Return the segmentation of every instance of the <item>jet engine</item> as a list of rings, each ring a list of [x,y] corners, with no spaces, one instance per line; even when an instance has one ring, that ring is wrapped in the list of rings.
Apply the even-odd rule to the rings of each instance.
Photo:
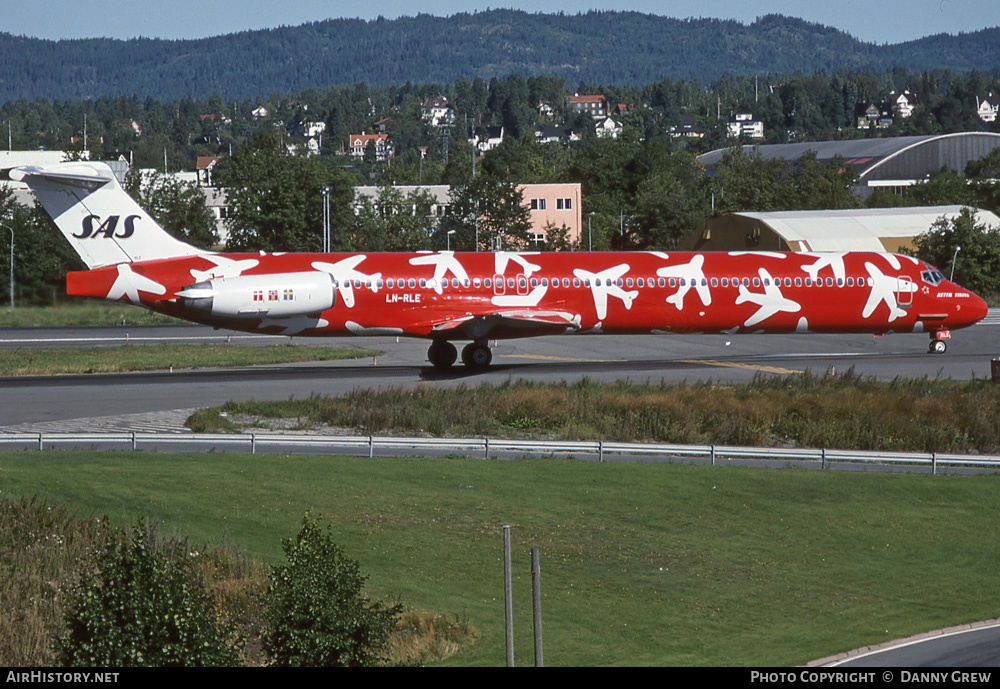
[[[322,272],[304,272],[241,276],[207,280],[189,285],[176,294],[183,307],[206,314],[235,318],[287,317],[318,313],[334,306],[336,291],[330,274]]]

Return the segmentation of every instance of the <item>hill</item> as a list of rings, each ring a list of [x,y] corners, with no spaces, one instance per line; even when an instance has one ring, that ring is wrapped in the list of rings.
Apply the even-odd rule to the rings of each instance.
[[[510,9],[440,17],[421,15],[390,20],[335,19],[303,25],[183,41],[139,38],[124,40],[110,38],[52,41],[0,33],[0,104],[21,98],[76,99],[126,95],[163,99],[222,97],[226,99],[249,99],[334,84],[365,82],[372,85],[412,82],[453,82],[460,78],[550,75],[565,78],[568,83],[643,84],[664,79],[713,81],[724,74],[807,73],[845,68],[881,71],[897,66],[918,70],[947,69],[962,71],[1000,67],[1000,27],[956,36],[943,34],[896,45],[877,45],[862,42],[839,30],[781,15],[767,15],[748,25],[716,19],[676,19],[633,12],[594,11],[578,14],[530,14]]]

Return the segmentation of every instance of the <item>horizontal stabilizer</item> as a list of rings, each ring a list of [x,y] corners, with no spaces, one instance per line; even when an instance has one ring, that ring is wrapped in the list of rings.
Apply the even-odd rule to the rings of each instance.
[[[32,180],[45,180],[49,182],[81,188],[91,191],[95,190],[111,182],[116,181],[110,169],[105,165],[98,167],[88,163],[68,163],[57,167],[26,166],[11,169],[8,174],[10,180],[28,183]]]
[[[89,268],[93,268],[131,262],[202,254],[207,252],[180,241],[168,233],[126,193],[107,164],[97,162],[79,161],[54,165],[17,167],[9,171],[9,178],[26,184],[51,217],[63,235]]]

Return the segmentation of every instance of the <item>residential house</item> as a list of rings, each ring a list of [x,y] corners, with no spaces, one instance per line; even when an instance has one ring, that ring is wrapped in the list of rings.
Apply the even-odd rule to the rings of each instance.
[[[476,129],[473,138],[468,141],[473,147],[481,153],[485,153],[497,147],[502,143],[504,136],[504,126],[498,127],[488,127]]]
[[[212,187],[212,174],[215,167],[222,158],[219,156],[198,156],[196,160],[196,166],[197,182],[200,187]]]
[[[602,95],[582,95],[575,94],[566,98],[567,108],[573,113],[584,113],[596,120],[600,120],[609,116],[606,98]]]
[[[446,98],[442,96],[432,98],[425,98],[422,106],[423,116],[424,120],[428,122],[435,127],[446,125],[454,124],[454,112]]]
[[[858,129],[866,129],[870,128],[883,129],[890,127],[893,121],[893,113],[892,108],[889,103],[882,102],[880,103],[860,103],[856,105],[855,112],[855,118]]]
[[[595,124],[595,135],[600,138],[612,138],[617,139],[621,132],[623,125],[619,122],[610,117],[604,117]]]
[[[565,141],[571,142],[581,140],[580,134],[574,131],[569,127],[541,125],[537,125],[534,132],[537,141],[544,144]]]
[[[977,113],[981,120],[986,123],[991,123],[996,120],[998,112],[998,107],[1000,107],[1000,98],[995,97],[991,91],[986,98],[980,99],[977,95]]]
[[[556,114],[554,109],[547,103],[543,101],[539,101],[536,107],[537,111],[541,117],[550,120],[554,119]]]
[[[326,127],[326,123],[322,121],[317,121],[315,122],[307,122],[303,123],[303,131],[305,136],[314,138],[318,137],[322,137],[322,135],[325,131]]]
[[[349,136],[348,153],[352,156],[358,158],[364,158],[367,149],[370,143],[374,148],[376,162],[386,162],[391,159],[393,155],[393,151],[388,139],[388,135],[383,133],[375,134],[367,134],[363,132],[360,134],[352,134]]]
[[[706,130],[700,126],[696,125],[690,115],[685,114],[681,115],[679,124],[671,126],[668,133],[671,138],[677,138],[681,137],[690,138],[703,138],[706,134]]]
[[[903,119],[911,117],[916,103],[916,99],[913,93],[908,90],[905,90],[897,95],[894,91],[890,92],[889,100],[896,115]]]
[[[764,138],[764,131],[763,122],[754,120],[752,113],[746,112],[736,112],[730,119],[728,123],[728,128],[730,136],[738,138],[741,137],[753,139],[760,139]]]

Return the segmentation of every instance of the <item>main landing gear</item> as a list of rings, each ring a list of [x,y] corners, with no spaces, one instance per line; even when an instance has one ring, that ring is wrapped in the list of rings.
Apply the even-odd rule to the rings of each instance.
[[[947,348],[947,344],[946,340],[950,339],[950,331],[946,330],[941,330],[931,334],[931,340],[929,346],[929,353],[936,354],[942,354],[946,352]]]
[[[442,340],[436,340],[429,347],[427,356],[434,368],[441,370],[447,370],[454,364],[457,358],[457,349],[452,343]],[[483,369],[489,366],[492,360],[492,353],[486,342],[473,342],[464,347],[462,353],[462,362],[468,369]]]

